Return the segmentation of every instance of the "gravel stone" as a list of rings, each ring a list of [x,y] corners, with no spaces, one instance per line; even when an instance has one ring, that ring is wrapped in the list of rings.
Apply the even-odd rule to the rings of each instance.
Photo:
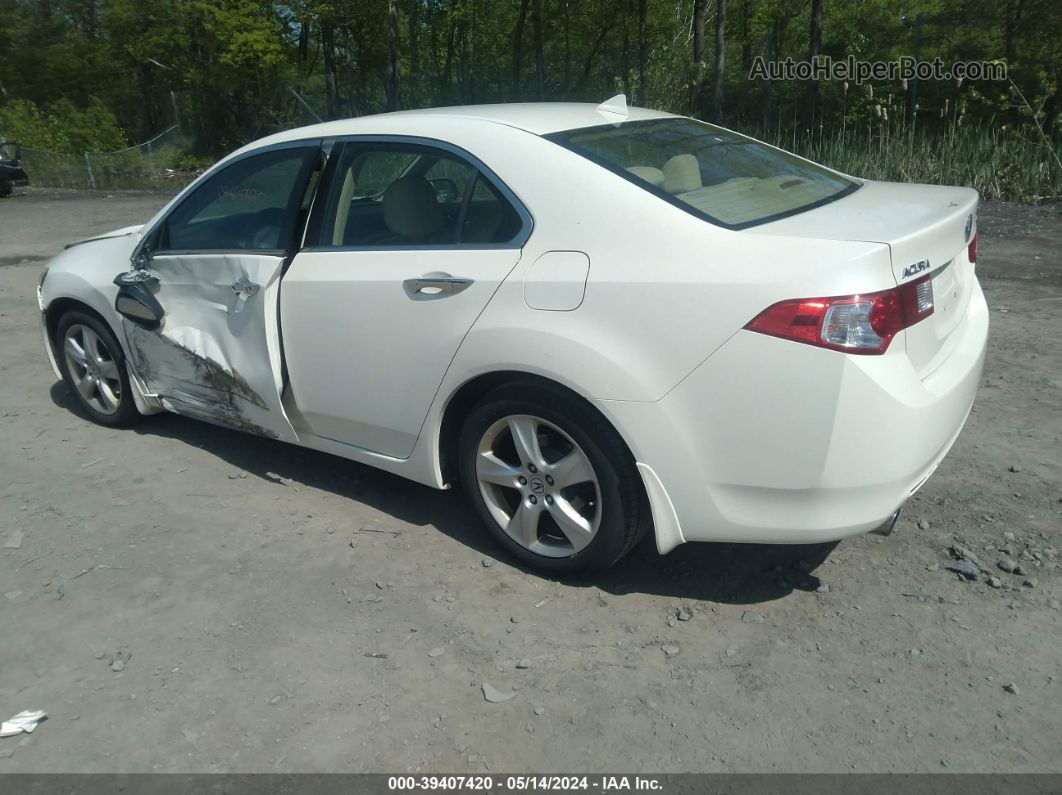
[[[517,694],[513,691],[503,691],[484,681],[481,685],[482,692],[485,700],[491,703],[502,703],[511,700]]]
[[[954,572],[966,579],[972,581],[978,579],[981,572],[979,567],[971,561],[964,559],[961,559],[945,564],[945,568],[950,571]]]

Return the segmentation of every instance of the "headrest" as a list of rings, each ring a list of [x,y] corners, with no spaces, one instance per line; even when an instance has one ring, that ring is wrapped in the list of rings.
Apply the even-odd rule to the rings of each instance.
[[[664,172],[660,169],[649,166],[632,166],[625,169],[630,173],[656,187],[661,187],[664,183]]]
[[[445,227],[445,216],[442,206],[437,202],[435,190],[427,180],[421,176],[412,175],[401,178],[392,183],[384,192],[382,202],[384,220],[387,227],[392,233],[405,237],[416,238],[427,237],[438,233]]]
[[[688,192],[702,187],[702,182],[698,159],[692,154],[682,154],[671,157],[663,166],[664,189],[671,194],[678,194]]]

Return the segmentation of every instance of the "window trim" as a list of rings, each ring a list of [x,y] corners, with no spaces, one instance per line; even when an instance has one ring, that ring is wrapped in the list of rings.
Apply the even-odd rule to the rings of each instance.
[[[309,138],[262,146],[220,161],[185,188],[178,198],[141,238],[131,257],[133,262],[161,257],[204,255],[221,255],[250,254],[268,256],[287,256],[298,250],[299,241],[302,236],[291,222],[283,232],[282,237],[287,241],[288,249],[274,249],[213,248],[205,249],[161,249],[149,252],[144,252],[152,238],[159,234],[175,212],[188,201],[191,196],[208,181],[227,168],[252,157],[288,149],[301,149],[321,151],[323,143],[321,137]],[[301,191],[297,189],[293,195],[298,195],[301,199],[315,162],[315,157],[307,157],[301,166],[296,179]],[[292,208],[287,206],[284,213],[290,216]],[[320,179],[314,194],[320,191],[321,183]]]
[[[607,160],[569,141],[567,136],[615,129],[616,124],[604,124],[590,127],[571,129],[545,134],[543,138],[599,166],[676,207],[715,226],[734,231],[739,231],[803,213],[832,203],[850,195],[861,187],[863,183],[855,178],[823,165],[778,148],[759,140],[725,128],[719,129],[755,143],[800,159],[840,176],[854,183],[833,195],[794,209],[735,224],[728,223],[714,217],[658,187],[653,185],[629,172],[624,168]],[[621,126],[657,123],[668,118],[652,119],[623,122]],[[673,117],[685,119],[689,117]]]
[[[487,250],[523,249],[534,228],[534,219],[524,203],[490,168],[474,155],[461,147],[442,140],[418,136],[375,134],[338,136],[319,184],[301,252],[412,251]],[[339,164],[348,146],[359,146],[365,144],[401,144],[439,150],[456,157],[472,167],[479,177],[486,179],[492,188],[514,208],[521,220],[521,227],[511,240],[504,243],[442,243],[336,246],[322,244],[322,238],[327,212],[331,205]]]

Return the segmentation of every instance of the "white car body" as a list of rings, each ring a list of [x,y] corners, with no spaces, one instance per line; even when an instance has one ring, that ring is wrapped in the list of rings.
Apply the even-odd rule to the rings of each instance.
[[[60,308],[83,304],[104,319],[124,348],[137,407],[144,413],[167,410],[263,434],[340,456],[443,489],[454,479],[447,461],[456,414],[481,387],[520,372],[547,379],[585,398],[613,425],[635,458],[650,504],[658,551],[693,541],[800,543],[834,540],[882,527],[936,468],[964,425],[980,380],[989,316],[967,249],[978,196],[970,189],[859,181],[858,190],[828,204],[741,230],[712,225],[543,135],[602,124],[674,117],[646,109],[568,104],[524,104],[409,111],[326,123],[273,135],[228,156],[147,222],[68,249],[51,262],[40,291],[46,347],[55,367],[49,320]],[[373,140],[393,136],[444,144],[475,156],[518,200],[528,234],[518,245],[412,249],[322,250],[304,246],[289,262],[276,254],[156,255],[149,267],[161,275],[166,321],[158,331],[142,330],[115,312],[116,278],[150,230],[213,173],[250,151],[302,141]],[[744,327],[775,302],[807,296],[843,296],[891,290],[909,278],[904,269],[927,260],[937,304],[934,314],[897,334],[883,355],[856,355],[758,333]],[[472,280],[468,288],[443,300],[413,300],[402,283],[434,272]],[[262,287],[256,295],[234,295],[232,285],[243,279]],[[204,382],[225,399],[202,399]]]

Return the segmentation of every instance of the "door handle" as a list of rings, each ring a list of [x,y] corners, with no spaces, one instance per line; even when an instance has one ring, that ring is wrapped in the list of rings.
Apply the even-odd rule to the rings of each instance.
[[[243,298],[254,296],[260,289],[260,285],[252,282],[245,277],[242,277],[231,285],[231,287],[236,296]]]
[[[404,280],[403,286],[408,296],[414,300],[430,300],[448,297],[462,292],[474,283],[473,279],[452,276],[444,273],[430,273],[419,277]]]
[[[230,311],[235,314],[242,312],[247,300],[257,294],[260,289],[260,285],[249,280],[246,276],[242,276],[230,286],[235,295],[235,302]]]

